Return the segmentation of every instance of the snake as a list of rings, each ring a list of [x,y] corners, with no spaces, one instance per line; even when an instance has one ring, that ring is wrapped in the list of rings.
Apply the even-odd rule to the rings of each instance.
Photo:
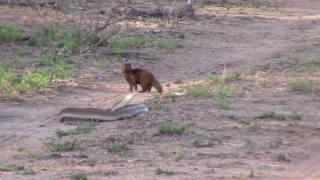
[[[58,119],[61,123],[62,122],[67,118],[80,119],[89,120],[87,119],[102,121],[113,121],[123,119],[125,119],[148,111],[148,109],[146,105],[142,104],[128,104],[138,92],[133,92],[135,93],[130,93],[128,94],[121,100],[115,104],[114,104],[112,108],[108,109],[90,108],[72,108],[70,107],[62,109],[59,114]]]

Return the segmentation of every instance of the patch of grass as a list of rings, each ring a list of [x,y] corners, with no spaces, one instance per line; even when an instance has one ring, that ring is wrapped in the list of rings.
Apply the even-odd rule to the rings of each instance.
[[[210,72],[207,76],[207,80],[208,78],[209,82],[211,82],[215,84],[220,84],[229,82],[233,82],[237,81],[241,79],[241,72],[239,71],[234,71],[232,72],[227,72],[222,75],[215,75],[211,73]]]
[[[250,121],[246,119],[241,119],[243,120],[238,120],[238,124],[250,125]]]
[[[175,123],[171,123],[173,124],[163,124],[158,126],[158,129],[160,133],[169,134],[182,134],[186,129],[186,125]]]
[[[115,175],[119,174],[119,172],[114,170],[103,170],[101,173],[106,176]]]
[[[16,60],[9,63],[0,62],[0,90],[1,90],[7,93],[26,93],[28,94],[35,90],[42,90],[48,87],[48,83],[58,78],[68,78],[71,74],[71,66],[67,65],[62,57],[52,56],[48,62],[50,62],[51,67],[32,69],[27,69],[23,72],[13,72],[8,68],[15,65],[26,65],[27,62],[23,62]]]
[[[312,69],[310,70],[320,68],[320,59],[314,58],[308,58],[308,59],[300,63],[300,65],[306,69]]]
[[[163,149],[159,149],[155,151],[161,156],[163,156],[167,154]]]
[[[261,118],[273,118],[276,113],[273,111],[264,111],[266,112],[262,112],[264,113],[260,116],[258,117]]]
[[[162,49],[168,49],[173,48],[173,44],[171,40],[165,38],[161,38],[161,39],[157,41],[157,46]]]
[[[210,147],[214,146],[214,143],[211,141],[207,141],[209,142],[205,143],[199,140],[194,140],[190,143],[192,147],[200,148],[203,147]]]
[[[160,97],[160,93],[154,91],[152,94],[153,98],[159,98]]]
[[[21,172],[25,175],[31,175],[36,174],[36,171],[30,166],[24,166],[23,172]]]
[[[204,85],[200,85],[202,86],[195,87],[188,90],[188,94],[195,97],[203,96],[208,95],[211,93],[209,89]]]
[[[74,46],[75,45],[81,41],[82,39],[86,38],[88,34],[84,31],[80,29],[71,29],[64,31],[59,39],[60,39],[58,43],[58,47],[61,48],[65,48],[67,51],[72,49]]]
[[[30,54],[31,54],[28,50],[24,49],[14,49],[12,53],[16,56],[19,57],[24,56]]]
[[[156,174],[167,174],[168,175],[177,174],[178,172],[170,170],[164,169],[157,167],[156,172]]]
[[[209,81],[214,83],[215,84],[219,84],[225,82],[225,78],[224,80],[223,76],[219,75],[215,75],[211,73],[210,72],[207,76],[207,77]]]
[[[167,97],[174,97],[184,95],[186,94],[186,89],[180,88],[169,88],[167,92],[164,93],[164,96]]]
[[[295,79],[290,80],[288,84],[288,88],[293,91],[309,92],[307,91],[311,90],[311,86],[307,80],[299,79],[293,78]]]
[[[260,116],[258,117],[262,119],[268,118],[272,118],[280,120],[285,120],[286,118],[286,116],[282,114],[276,113],[273,111],[266,111]]]
[[[10,41],[20,40],[21,38],[21,33],[20,29],[17,28],[12,26],[6,25],[0,25],[0,38],[1,40]]]
[[[297,120],[301,120],[303,115],[297,112],[292,112],[290,116],[292,117],[290,118]]]
[[[14,154],[12,155],[13,159],[22,159],[24,157],[20,154]]]
[[[129,149],[126,147],[119,145],[106,145],[105,144],[104,149],[106,149],[110,152],[115,153],[121,154],[119,155],[124,155],[129,153]]]
[[[230,106],[230,105],[229,101],[225,98],[220,98],[214,103],[220,106],[221,108],[226,109]]]
[[[98,61],[94,60],[92,62],[92,66],[96,68],[104,68],[107,63],[108,62],[104,59],[100,59],[102,60],[96,60]]]
[[[223,81],[228,82],[233,82],[237,81],[241,79],[241,72],[239,71],[232,71],[234,72],[229,72],[225,73],[225,77],[224,75],[225,80]]]
[[[71,174],[70,175],[70,179],[73,180],[89,180],[89,178],[85,172],[75,172]]]
[[[149,107],[151,109],[164,109],[166,106],[166,104],[158,103],[154,103],[156,104],[150,104]]]
[[[287,64],[293,64],[294,63],[294,59],[290,57],[288,57],[283,61]]]
[[[19,146],[15,148],[16,150],[20,151],[24,151],[25,149],[25,147],[23,146]]]
[[[7,164],[0,166],[0,170],[3,171],[21,171],[23,170],[25,165],[22,164],[10,163],[8,164]]]
[[[31,62],[24,62],[19,59],[20,58],[16,58],[12,61],[0,61],[0,68],[4,68],[2,69],[7,70],[10,68],[14,66],[20,66],[25,65]]]
[[[245,146],[248,146],[252,144],[252,140],[248,138],[246,139],[245,140]]]
[[[99,159],[97,158],[91,157],[87,159],[87,162],[90,163],[94,163],[98,162]]]
[[[152,38],[148,36],[135,36],[133,37],[125,37],[111,38],[109,42],[112,48],[113,52],[117,53],[121,53],[126,51],[127,49],[131,49],[138,48],[145,45],[155,42],[155,39]]]
[[[88,158],[88,157],[85,153],[81,151],[82,152],[79,152],[73,155],[73,157],[80,158]]]
[[[47,141],[44,141],[43,143],[44,145],[51,148],[52,150],[57,151],[67,151],[72,150],[74,149],[76,145],[76,141],[74,140],[73,142],[67,141],[60,141],[62,142],[55,140],[57,139],[51,139]]]
[[[274,116],[275,119],[281,120],[285,120],[286,118],[286,116],[285,115],[276,113]]]
[[[0,89],[5,92],[12,92],[29,93],[32,87],[28,82],[26,79],[28,76],[30,79],[30,74],[29,72],[29,76],[26,74],[21,74],[12,72],[8,70],[9,71],[7,71],[0,67]]]
[[[28,158],[33,159],[39,159],[37,160],[46,159],[50,159],[51,158],[50,155],[41,153],[37,154],[33,153],[29,153],[27,156]]]
[[[56,132],[57,135],[60,136],[64,136],[78,134],[82,134],[89,133],[93,128],[94,127],[98,124],[94,122],[92,122],[88,123],[79,125],[74,129],[64,130],[57,129]]]
[[[22,174],[27,175],[29,175],[36,174],[36,173],[32,167],[30,166],[29,166],[22,164],[18,164],[12,163],[10,164],[6,164],[0,167],[0,171],[14,171],[18,172],[22,171]]]
[[[226,86],[222,86],[218,92],[217,91],[218,98],[219,99],[215,101],[214,104],[216,104],[220,106],[221,108],[225,109],[229,107],[230,106],[230,102],[228,101],[227,96],[232,90],[230,87]]]
[[[42,28],[43,36],[43,38],[45,42],[49,42],[53,40],[57,40],[59,37],[60,29],[56,28],[58,27],[50,26],[46,26]]]
[[[178,161],[184,158],[186,154],[185,153],[184,151],[179,151],[181,152],[177,152],[173,159],[174,161]]]
[[[272,56],[272,57],[278,59],[276,58],[280,58],[284,56],[283,54],[279,53],[274,53]]]

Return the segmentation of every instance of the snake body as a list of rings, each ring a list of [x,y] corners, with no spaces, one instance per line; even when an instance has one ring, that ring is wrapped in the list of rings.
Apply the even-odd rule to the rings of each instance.
[[[137,93],[138,92],[133,92],[135,93],[128,94],[120,101],[116,103],[113,107],[109,109],[87,108],[66,108],[60,111],[59,116],[58,118],[60,122],[63,122],[65,118],[71,118],[82,119],[87,120],[87,119],[103,121],[113,121],[130,117],[148,111],[148,108],[143,104],[133,104],[127,105],[133,98]]]
[[[102,121],[113,121],[130,117],[148,111],[148,108],[143,104],[132,104],[124,107],[115,111],[112,111],[109,109],[106,110],[94,108],[66,108],[60,111],[59,116],[58,118],[60,122],[63,122],[65,118],[87,119],[92,119]]]

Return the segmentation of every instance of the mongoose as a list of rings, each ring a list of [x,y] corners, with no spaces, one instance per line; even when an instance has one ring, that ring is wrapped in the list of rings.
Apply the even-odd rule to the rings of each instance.
[[[129,85],[129,91],[132,92],[133,86],[137,92],[137,84],[140,84],[143,90],[138,92],[150,92],[152,87],[154,87],[161,95],[163,91],[161,84],[156,80],[156,79],[152,73],[147,70],[138,68],[134,69],[132,69],[132,67],[131,63],[126,63],[122,64],[120,69],[122,73]]]

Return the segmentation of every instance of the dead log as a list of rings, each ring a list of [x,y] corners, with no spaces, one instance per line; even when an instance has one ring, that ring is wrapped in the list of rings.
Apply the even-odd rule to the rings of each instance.
[[[168,16],[176,18],[187,17],[189,17],[190,18],[194,16],[194,11],[191,3],[185,3],[173,9],[169,9],[163,8],[164,9],[158,8],[146,8],[142,7],[124,6],[117,6],[112,9],[112,12],[119,15],[123,15],[132,17],[141,16],[161,16],[159,17]]]

